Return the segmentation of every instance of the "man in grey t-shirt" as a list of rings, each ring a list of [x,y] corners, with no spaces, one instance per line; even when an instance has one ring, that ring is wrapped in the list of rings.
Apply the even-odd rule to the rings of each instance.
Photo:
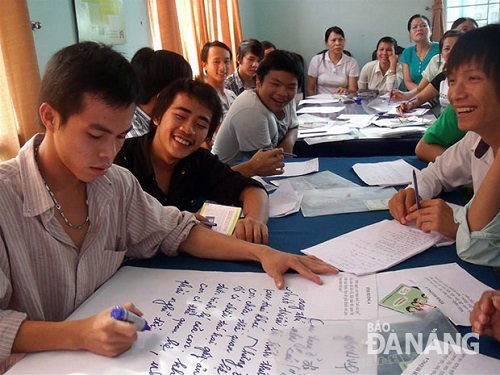
[[[303,76],[303,68],[296,54],[287,51],[277,50],[270,53],[260,65],[257,71],[257,87],[253,90],[247,90],[238,97],[232,105],[218,132],[214,146],[213,151],[223,162],[234,164],[247,159],[260,150],[264,149],[281,148],[283,152],[291,153],[297,136],[298,122],[294,99]],[[260,151],[264,157],[267,151]],[[277,156],[275,153],[272,157],[282,156],[280,152]]]

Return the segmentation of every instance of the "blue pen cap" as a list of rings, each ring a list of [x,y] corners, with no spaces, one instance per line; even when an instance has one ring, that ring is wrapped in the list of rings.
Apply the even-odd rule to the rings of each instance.
[[[119,306],[115,306],[111,311],[111,317],[117,320],[121,320],[120,321],[124,320],[125,316],[125,310],[123,307]]]

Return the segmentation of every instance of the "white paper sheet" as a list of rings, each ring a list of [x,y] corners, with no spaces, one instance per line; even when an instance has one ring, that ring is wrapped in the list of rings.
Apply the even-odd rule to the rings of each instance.
[[[362,134],[364,138],[375,138],[373,139],[382,138],[396,138],[412,136],[419,136],[425,133],[428,127],[422,126],[405,126],[401,127],[393,128],[373,127],[363,128],[359,130]]]
[[[377,274],[378,296],[384,296],[388,294],[401,283],[418,287],[425,293],[428,298],[428,303],[438,307],[443,313],[457,325],[470,326],[469,321],[469,316],[474,304],[485,290],[490,289],[487,285],[476,279],[456,263],[437,265],[425,267],[414,268],[382,273]],[[393,312],[389,309],[380,306],[379,311],[379,317],[390,316]]]
[[[269,195],[269,217],[281,217],[286,216],[299,211],[302,198],[302,194],[298,194],[293,188],[288,180],[283,180],[277,190],[273,194]]]
[[[274,190],[277,188],[276,186],[265,181],[262,177],[258,176],[251,177],[260,183],[261,183],[268,193],[269,192]]]
[[[327,188],[304,191],[301,206],[302,213],[306,217],[310,217],[334,214],[369,211],[375,208],[374,201],[383,201],[387,202],[397,191],[392,188],[373,187],[357,186],[358,187],[338,188]],[[387,203],[383,208],[378,205],[378,209],[388,209]]]
[[[319,171],[319,158],[314,158],[307,161],[299,162],[285,162],[284,173],[280,175],[269,176],[271,177],[289,177],[305,175],[311,173]]]
[[[338,99],[337,97],[332,94],[317,94],[313,95],[307,96],[307,99],[333,99]]]
[[[308,145],[312,145],[321,143],[325,143],[342,141],[347,140],[355,139],[357,138],[352,135],[352,133],[347,133],[349,134],[337,135],[330,135],[319,137],[315,137],[311,136],[304,138],[304,140]]]
[[[437,343],[432,343],[427,354],[423,352],[403,371],[401,375],[447,374],[460,375],[468,375],[472,374],[479,375],[488,375],[486,374],[496,375],[500,374],[500,360],[479,354],[468,354],[460,347],[450,344],[447,348],[446,343],[438,341]]]
[[[362,180],[368,185],[390,186],[405,185],[411,183],[413,170],[419,171],[403,159],[399,159],[394,161],[374,163],[355,163],[352,168],[360,178]]]
[[[351,127],[344,125],[327,125],[311,129],[299,129],[298,134],[298,139],[309,137],[329,136],[332,135],[347,134],[351,132]]]
[[[329,322],[327,325],[276,331],[270,337],[271,346],[277,363],[275,372],[270,374],[290,375],[305,374],[331,375],[370,374],[377,374],[377,356],[368,354],[366,348],[366,323],[358,321],[344,321],[342,322]]]
[[[306,99],[300,100],[298,105],[307,104],[319,104],[336,103],[340,102],[340,99],[331,97],[325,98],[315,98],[309,97]]]
[[[356,230],[303,250],[304,253],[314,255],[344,271],[359,275],[363,275],[377,272],[386,269],[407,259],[433,246],[442,236],[437,233],[425,233],[420,230],[404,226],[394,220],[385,220]]]
[[[322,117],[310,114],[302,114],[298,116],[299,125],[299,129],[315,129],[313,128],[324,126],[329,124],[329,119],[325,117]]]
[[[435,119],[435,117],[421,117],[412,116],[408,117],[385,118],[374,120],[373,124],[380,127],[397,128],[415,126],[423,126],[427,124],[431,124]]]
[[[338,301],[337,307],[330,312],[332,320],[367,320],[376,318],[378,315],[378,297],[376,283],[376,275],[372,275],[358,276],[343,272],[341,272],[337,277],[325,279],[329,291],[328,298],[334,301]]]
[[[171,374],[193,374],[240,373],[257,374],[261,368],[267,367],[269,373],[275,373],[272,354],[269,350],[269,335],[272,330],[323,324],[322,320],[329,317],[342,301],[325,298],[338,275],[323,276],[326,285],[318,286],[296,274],[287,275],[285,290],[277,290],[272,279],[263,273],[206,272],[183,270],[170,270],[123,267],[69,318],[80,319],[99,312],[108,307],[132,300],[141,311],[153,330],[138,333],[139,339],[130,350],[115,358],[109,358],[82,351],[64,351],[30,354],[10,370],[9,374]]]
[[[372,100],[368,102],[368,107],[373,109],[380,113],[386,113],[392,110],[394,110],[399,106],[399,102],[395,101],[389,101],[388,98],[384,99],[380,97],[379,97]]]
[[[359,185],[330,171],[323,171],[317,173],[278,180],[271,180],[271,183],[279,187],[282,181],[289,181],[295,191],[299,191],[330,188],[353,187],[359,187]]]
[[[344,120],[349,127],[362,128],[366,127],[373,123],[373,122],[376,118],[376,115],[370,114],[340,114],[337,118],[337,120]]]
[[[326,114],[331,113],[336,113],[341,111],[345,109],[345,106],[318,106],[314,107],[304,107],[297,110],[297,114],[306,113],[322,113]]]

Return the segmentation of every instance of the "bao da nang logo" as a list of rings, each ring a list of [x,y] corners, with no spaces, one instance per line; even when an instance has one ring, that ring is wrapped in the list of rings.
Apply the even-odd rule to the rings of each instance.
[[[438,354],[475,354],[479,353],[479,336],[474,333],[468,333],[462,336],[460,333],[438,333],[436,329],[429,332],[395,332],[389,323],[381,323],[377,321],[376,323],[367,323],[367,354],[387,355],[391,354],[410,355],[415,353],[420,354],[422,353],[427,354],[434,352]]]

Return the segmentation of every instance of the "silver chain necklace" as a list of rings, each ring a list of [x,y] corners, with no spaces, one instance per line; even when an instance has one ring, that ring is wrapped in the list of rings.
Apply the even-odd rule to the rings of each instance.
[[[55,205],[55,207],[60,214],[66,224],[71,228],[76,230],[80,230],[84,228],[89,222],[88,207],[88,200],[86,200],[87,210],[87,216],[85,220],[82,224],[76,226],[71,223],[65,215],[61,207],[54,194],[44,179],[42,178],[44,185]],[[35,148],[35,161],[38,154],[38,148],[39,147]]]

